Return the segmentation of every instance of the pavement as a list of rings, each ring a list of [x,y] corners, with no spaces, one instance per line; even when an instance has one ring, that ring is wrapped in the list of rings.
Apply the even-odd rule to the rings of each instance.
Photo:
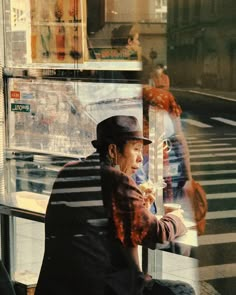
[[[214,97],[220,99],[231,101],[235,101],[236,103],[236,91],[223,91],[211,89],[195,87],[193,88],[183,88],[173,87],[169,90],[174,91],[185,91],[191,93],[198,94],[210,97]]]

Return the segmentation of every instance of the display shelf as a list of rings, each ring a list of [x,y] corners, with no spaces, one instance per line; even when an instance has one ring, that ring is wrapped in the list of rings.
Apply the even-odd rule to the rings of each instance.
[[[49,63],[50,64],[36,63],[25,64],[9,63],[8,61],[7,67],[10,71],[13,69],[44,69],[48,70],[53,69],[76,70],[104,70],[109,71],[107,70],[114,71],[141,71],[142,69],[142,62],[138,61],[131,61],[111,60],[92,60],[82,63],[70,63],[66,64],[54,63],[55,64]]]

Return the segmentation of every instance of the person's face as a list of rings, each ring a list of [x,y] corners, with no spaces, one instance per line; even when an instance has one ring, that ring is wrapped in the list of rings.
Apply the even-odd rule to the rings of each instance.
[[[115,151],[114,155],[116,164],[119,165],[121,171],[125,173],[129,176],[132,176],[139,168],[140,164],[143,160],[143,154],[142,156],[143,148],[143,141],[141,140],[130,140],[132,141],[128,141],[125,145],[122,153],[117,150]]]
[[[140,46],[139,35],[138,33],[135,33],[132,40],[130,38],[128,41],[128,45],[132,46],[133,48],[138,47]]]
[[[160,75],[163,73],[163,69],[160,67],[159,66],[156,70],[156,72],[159,76]]]

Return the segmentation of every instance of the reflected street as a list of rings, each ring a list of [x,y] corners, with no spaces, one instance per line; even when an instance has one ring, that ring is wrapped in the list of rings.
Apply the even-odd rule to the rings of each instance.
[[[236,128],[235,111],[236,101],[229,101],[213,97],[209,97],[182,91],[176,91],[174,93],[183,110],[182,121],[184,132],[188,141],[190,152],[190,159],[193,178],[201,183],[207,193],[208,205],[209,206],[205,234],[199,238],[198,256],[199,260],[199,272],[200,280],[208,282],[221,294],[230,294],[228,290],[235,290],[236,262],[235,246],[236,242],[235,231],[236,233]]]

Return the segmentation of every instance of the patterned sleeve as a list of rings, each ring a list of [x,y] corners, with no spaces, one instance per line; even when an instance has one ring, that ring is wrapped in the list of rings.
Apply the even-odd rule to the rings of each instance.
[[[142,194],[136,185],[134,181],[123,173],[119,173],[119,177],[116,177],[115,184],[113,181],[113,187],[111,197],[111,207],[113,223],[114,223],[116,237],[127,247],[133,247],[139,245],[144,245],[150,248],[155,248],[155,244],[173,240],[178,236],[186,232],[186,228],[182,223],[179,218],[172,215],[165,216],[159,221],[145,206]]]
[[[178,105],[174,96],[171,92],[166,90],[160,89],[154,87],[146,86],[147,87],[143,87],[143,95],[144,103],[148,104],[154,107],[156,107],[157,111],[160,110],[165,110],[171,114],[178,117],[181,115],[182,111],[180,105]]]

